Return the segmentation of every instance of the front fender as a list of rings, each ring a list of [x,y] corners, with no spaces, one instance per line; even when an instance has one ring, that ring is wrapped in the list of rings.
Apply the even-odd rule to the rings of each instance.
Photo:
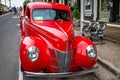
[[[46,69],[47,69],[49,72],[51,68],[50,64],[51,66],[51,60],[49,51],[45,42],[43,42],[45,41],[39,38],[30,36],[29,37],[25,37],[22,41],[20,47],[20,56],[21,64],[24,70],[27,71],[34,72],[38,72],[42,71]],[[32,46],[34,46],[38,48],[39,50],[39,57],[37,61],[33,62],[30,61],[28,57],[28,48]]]
[[[73,53],[75,57],[76,58],[74,64],[75,62],[75,66],[76,65],[83,68],[83,69],[86,68],[91,68],[95,65],[97,58],[97,54],[95,58],[91,59],[87,56],[86,51],[87,46],[91,45],[95,47],[96,49],[96,47],[92,42],[92,41],[84,37],[78,36],[76,36],[74,40],[73,47],[74,45],[74,53]]]

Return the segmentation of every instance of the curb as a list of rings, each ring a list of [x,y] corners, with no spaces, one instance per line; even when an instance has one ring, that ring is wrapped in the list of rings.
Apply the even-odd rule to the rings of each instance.
[[[115,43],[120,44],[120,42],[116,40],[112,39],[110,39],[110,38],[105,36],[104,39],[111,42]]]
[[[3,17],[10,14],[11,13],[6,13],[2,15],[0,15],[0,17]]]
[[[110,70],[112,72],[116,75],[120,75],[120,69],[116,68],[113,64],[106,60],[103,59],[102,60],[99,56],[97,62],[101,64],[105,67],[106,67],[106,69]]]

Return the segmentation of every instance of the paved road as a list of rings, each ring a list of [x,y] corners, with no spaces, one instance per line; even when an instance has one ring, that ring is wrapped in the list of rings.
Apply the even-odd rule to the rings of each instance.
[[[18,47],[19,49],[20,36],[19,31],[19,27],[17,27],[17,25],[19,22],[19,20],[18,15],[10,14],[9,15],[2,17],[0,17],[0,80],[18,80],[18,72],[19,74],[18,69],[19,55],[19,51]]]

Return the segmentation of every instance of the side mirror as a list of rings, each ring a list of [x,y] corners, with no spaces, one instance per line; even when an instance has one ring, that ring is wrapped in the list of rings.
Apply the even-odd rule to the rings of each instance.
[[[25,16],[25,19],[28,20],[29,20],[28,16]]]
[[[28,16],[25,16],[26,19],[28,19]]]

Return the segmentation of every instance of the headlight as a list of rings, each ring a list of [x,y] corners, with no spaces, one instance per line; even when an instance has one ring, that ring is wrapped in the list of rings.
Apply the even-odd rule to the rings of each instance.
[[[29,59],[33,62],[37,60],[39,56],[39,52],[37,48],[38,47],[33,46],[29,48],[28,49],[28,55]]]
[[[96,49],[91,45],[89,46],[88,46],[86,51],[89,58],[95,58],[96,54]]]

